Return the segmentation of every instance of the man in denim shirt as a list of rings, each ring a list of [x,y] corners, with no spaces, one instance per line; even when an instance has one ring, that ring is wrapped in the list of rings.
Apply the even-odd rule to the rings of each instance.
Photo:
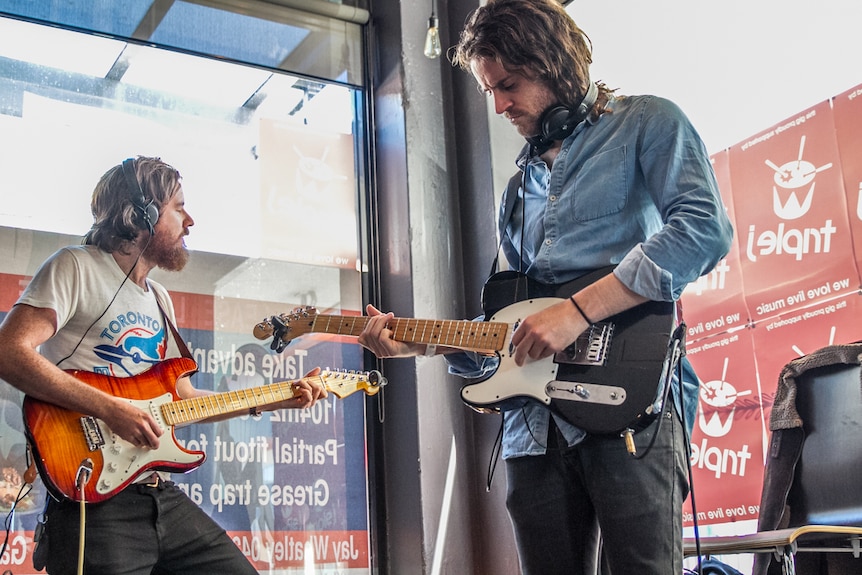
[[[516,162],[522,178],[510,217],[505,216],[506,197],[500,209],[501,245],[510,267],[545,285],[564,284],[596,269],[615,265],[614,271],[555,304],[522,319],[512,337],[516,365],[549,357],[570,345],[589,325],[649,301],[676,302],[688,283],[709,272],[729,249],[733,230],[722,204],[706,149],[694,128],[675,103],[653,96],[617,96],[603,84],[589,81],[590,42],[556,0],[490,0],[472,13],[453,53],[453,63],[472,73],[493,104],[528,141]],[[526,575],[609,573],[616,575],[670,575],[682,572],[682,504],[688,493],[685,439],[681,424],[678,386],[674,382],[675,398],[648,426],[633,437],[641,451],[658,435],[646,458],[634,458],[619,435],[590,435],[534,401],[504,411],[503,457],[507,465],[507,506],[514,529],[522,571]],[[370,320],[359,342],[380,357],[402,357],[429,352],[425,346],[394,341],[387,325],[393,316],[368,307]],[[494,372],[499,358],[440,347],[430,352],[445,353],[452,372],[471,379]],[[687,361],[683,360],[686,424],[694,421],[698,382]]]

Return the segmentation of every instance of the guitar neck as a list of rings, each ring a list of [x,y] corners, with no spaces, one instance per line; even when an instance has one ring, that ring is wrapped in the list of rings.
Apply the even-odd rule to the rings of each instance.
[[[437,345],[471,351],[498,351],[503,349],[510,324],[497,322],[483,322],[464,320],[431,320],[400,318],[395,318],[386,325],[393,333],[393,340],[409,343],[420,343]],[[311,332],[358,337],[367,325],[369,318],[364,316],[317,315],[310,328]]]
[[[377,371],[366,372],[325,370],[316,375],[305,377],[299,380],[286,381],[250,388],[164,403],[160,408],[164,421],[171,426],[193,423],[221,415],[229,415],[246,412],[253,408],[270,405],[294,398],[297,394],[298,383],[318,383],[334,396],[342,399],[361,389],[367,395],[375,395],[387,380]]]
[[[295,388],[296,381],[286,381],[245,389],[208,395],[165,403],[161,407],[162,416],[169,425],[181,425],[194,423],[217,416],[235,414],[258,407],[290,399],[296,395]]]

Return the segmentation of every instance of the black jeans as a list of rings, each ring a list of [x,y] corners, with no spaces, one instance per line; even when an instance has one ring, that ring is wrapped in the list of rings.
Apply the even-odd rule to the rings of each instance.
[[[159,574],[170,575],[257,574],[257,570],[249,562],[221,527],[171,482],[163,482],[157,487],[132,485],[105,502],[86,505],[84,572],[88,575],[142,575]],[[49,503],[46,528],[49,542],[47,572],[52,575],[74,575],[77,571],[79,540],[79,503],[68,501],[53,501]]]
[[[659,435],[651,451],[642,459],[636,459],[627,451],[623,440],[615,436],[590,436],[574,447],[554,447],[565,444],[564,439],[552,437],[546,455],[518,457],[506,461],[508,487],[507,506],[514,529],[523,575],[592,575],[599,572],[599,557],[605,563],[601,572],[616,575],[669,575],[682,572],[682,504],[688,493],[683,431],[678,417],[669,410],[644,430],[634,435],[638,451],[643,452],[661,420]]]

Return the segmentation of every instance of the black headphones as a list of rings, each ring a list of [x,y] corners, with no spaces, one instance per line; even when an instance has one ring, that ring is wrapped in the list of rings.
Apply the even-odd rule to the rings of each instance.
[[[541,131],[539,135],[527,138],[528,142],[536,148],[537,153],[541,154],[549,148],[554,141],[562,140],[569,136],[579,124],[587,118],[598,97],[598,88],[594,82],[590,82],[587,92],[578,107],[574,110],[561,105],[554,105],[543,113],[539,123]]]
[[[122,168],[126,181],[132,203],[136,210],[140,215],[146,229],[153,235],[155,225],[159,218],[159,210],[153,199],[147,200],[136,174],[135,167],[135,159],[129,158],[122,162]]]

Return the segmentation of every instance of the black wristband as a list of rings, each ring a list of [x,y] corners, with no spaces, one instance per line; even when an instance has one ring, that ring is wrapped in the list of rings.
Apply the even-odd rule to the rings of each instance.
[[[594,324],[587,316],[574,298],[574,294],[568,299],[572,302],[576,309],[585,321],[590,325]]]

